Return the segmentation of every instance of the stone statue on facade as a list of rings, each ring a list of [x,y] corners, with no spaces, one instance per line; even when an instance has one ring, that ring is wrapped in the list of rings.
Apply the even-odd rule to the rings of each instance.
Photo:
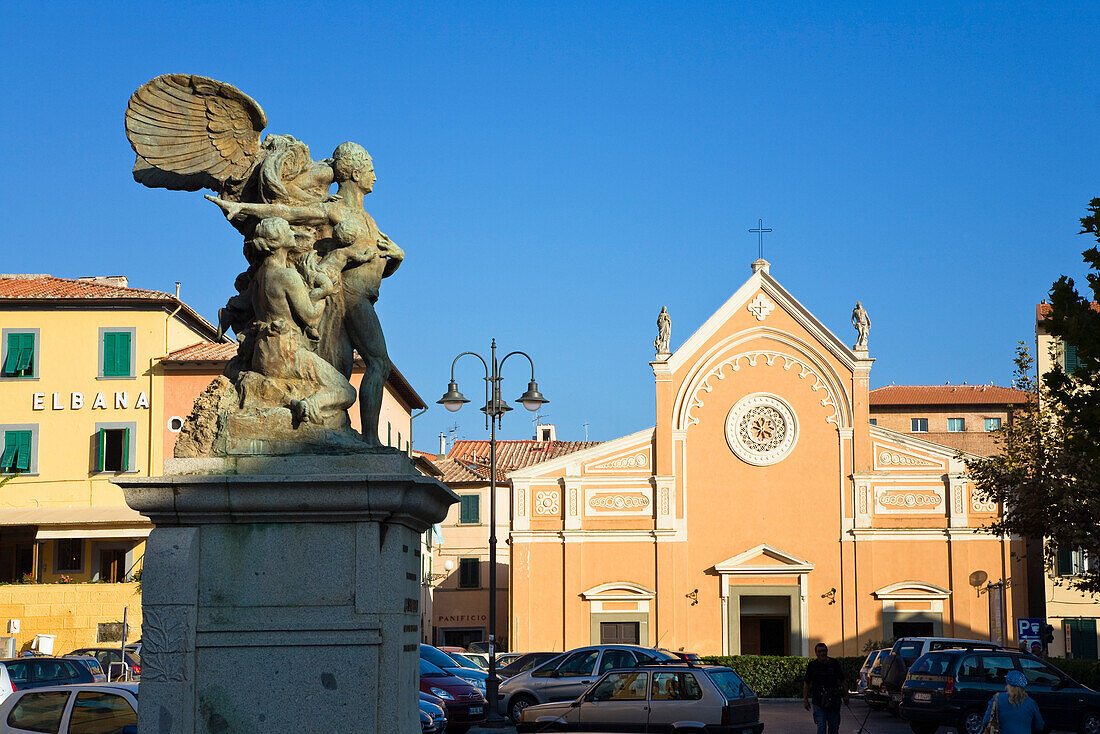
[[[177,444],[177,456],[362,450],[380,445],[377,429],[383,389],[391,368],[375,306],[382,280],[398,269],[405,253],[384,234],[364,208],[364,196],[372,192],[375,176],[371,159],[364,147],[349,141],[338,146],[330,159],[314,161],[306,144],[288,135],[259,136],[268,121],[257,102],[228,84],[196,75],[168,74],[145,83],[131,96],[126,113],[126,133],[137,156],[133,178],[145,186],[190,191],[209,188],[217,195],[209,197],[243,237],[246,268],[234,282],[236,293],[219,313],[219,331],[234,330],[240,346],[223,379],[213,383],[197,402]],[[352,430],[346,412],[357,396],[349,381],[357,352],[366,365],[358,391],[362,436]]]
[[[671,333],[671,320],[666,307],[663,306],[661,311],[657,319],[657,327],[658,335],[654,342],[654,347],[657,354],[670,354],[669,345]]]
[[[868,339],[871,322],[868,315],[861,302],[858,301],[852,313],[851,321],[853,326],[857,332],[857,341],[853,348],[858,351],[868,351]]]

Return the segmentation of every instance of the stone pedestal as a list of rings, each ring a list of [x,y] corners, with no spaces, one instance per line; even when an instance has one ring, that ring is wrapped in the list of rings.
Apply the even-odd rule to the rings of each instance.
[[[421,533],[440,520],[457,497],[440,482],[418,474],[404,453],[383,451],[367,455],[168,460],[164,477],[118,479],[129,505],[155,523],[144,556],[141,699],[138,730],[143,734],[245,734],[265,732],[363,732],[385,734],[419,734],[417,707]]]

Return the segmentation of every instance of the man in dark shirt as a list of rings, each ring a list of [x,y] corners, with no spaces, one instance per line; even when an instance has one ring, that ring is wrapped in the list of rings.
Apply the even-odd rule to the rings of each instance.
[[[808,664],[803,683],[804,708],[812,711],[818,734],[838,734],[842,701],[847,704],[849,696],[842,667],[836,659],[828,657],[828,647],[823,643],[818,643],[815,647],[816,658]]]

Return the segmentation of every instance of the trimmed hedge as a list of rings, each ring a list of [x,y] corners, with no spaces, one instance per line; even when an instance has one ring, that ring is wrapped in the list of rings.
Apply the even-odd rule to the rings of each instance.
[[[809,658],[793,656],[768,656],[742,655],[738,656],[705,656],[701,659],[708,664],[727,666],[735,670],[760,698],[802,698],[802,681]],[[1100,690],[1100,661],[1059,658],[1052,658],[1047,661],[1077,681],[1095,690]],[[837,658],[841,665],[849,688],[854,688],[861,667],[867,656]]]
[[[1061,670],[1075,680],[1095,690],[1100,690],[1100,661],[1062,658],[1049,658],[1048,662]]]
[[[771,656],[742,655],[738,656],[703,656],[704,663],[727,666],[735,670],[760,698],[802,698],[802,682],[806,668],[811,658],[792,656]],[[867,656],[837,658],[841,664],[849,688],[854,687],[860,669]]]

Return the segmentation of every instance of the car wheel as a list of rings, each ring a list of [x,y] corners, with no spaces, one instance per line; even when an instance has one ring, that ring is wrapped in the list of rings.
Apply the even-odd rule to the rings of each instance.
[[[970,709],[964,713],[957,727],[959,734],[981,734],[982,730],[982,722],[984,718],[984,710],[980,709]]]
[[[934,734],[936,733],[940,725],[930,722],[910,722],[910,727],[914,734]]]
[[[508,710],[509,716],[514,723],[518,723],[523,710],[532,705],[537,703],[535,699],[528,695],[524,694],[516,694],[509,703]]]
[[[1100,712],[1094,711],[1087,711],[1082,718],[1081,725],[1079,730],[1081,734],[1100,734]]]

